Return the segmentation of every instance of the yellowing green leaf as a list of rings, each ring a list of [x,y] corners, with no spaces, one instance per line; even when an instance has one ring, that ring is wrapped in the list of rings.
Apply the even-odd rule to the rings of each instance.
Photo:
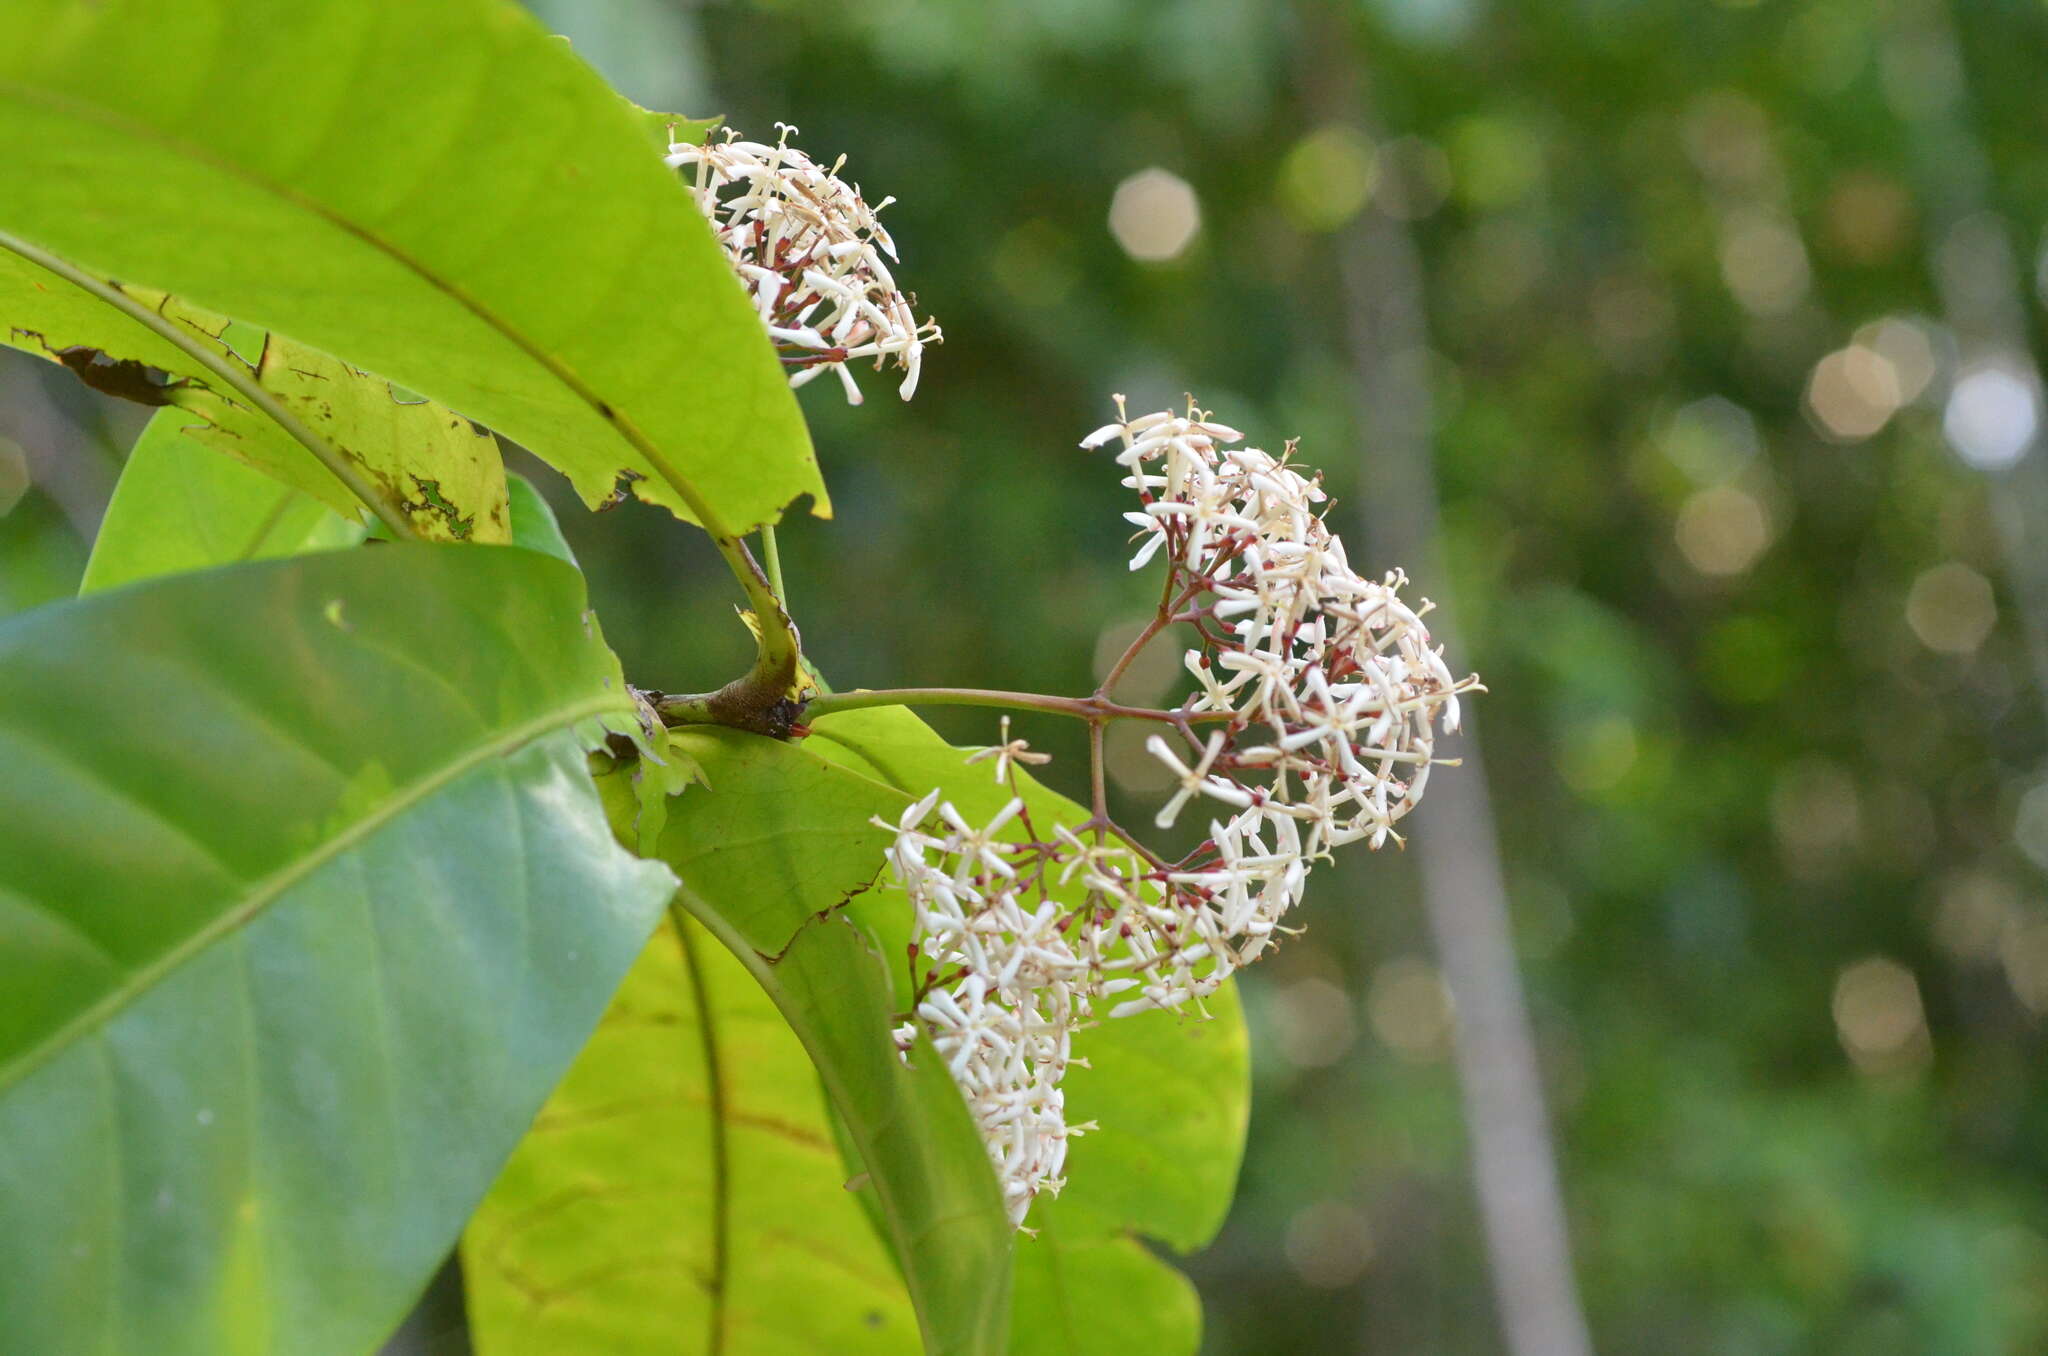
[[[390,383],[302,344],[254,331],[168,295],[131,285],[117,288],[173,325],[182,339],[238,365],[297,417],[359,467],[388,503],[426,539],[504,543],[510,539],[503,465],[492,435],[436,403],[395,390]],[[111,393],[176,409],[186,416],[177,429],[187,438],[248,465],[352,518],[360,515],[362,504],[316,457],[261,411],[250,406],[184,349],[103,300],[12,252],[0,248],[0,339],[70,369]],[[170,384],[152,383],[144,366],[171,374]]]
[[[484,1356],[721,1352],[733,1356],[818,1352],[892,1356],[918,1347],[916,1319],[894,1264],[857,1204],[829,1127],[822,1092],[802,1046],[762,989],[724,946],[683,915],[659,929],[568,1076],[551,1098],[465,1234],[464,1260],[473,1342]]]

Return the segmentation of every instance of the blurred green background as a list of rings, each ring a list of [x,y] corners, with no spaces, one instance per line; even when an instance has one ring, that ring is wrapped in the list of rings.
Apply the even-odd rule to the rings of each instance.
[[[791,519],[781,546],[807,648],[838,685],[969,684],[1080,693],[1152,604],[1157,577],[1125,572],[1118,475],[1074,446],[1126,391],[1136,412],[1197,398],[1264,447],[1298,434],[1363,569],[1405,566],[1492,690],[1476,703],[1513,924],[1556,1135],[1580,1287],[1598,1348],[1623,1353],[2048,1351],[2048,1088],[2040,1074],[2048,996],[2048,783],[2042,775],[2048,536],[2037,363],[2048,283],[2048,9],[2019,1],[1392,0],[1289,8],[1260,0],[675,4],[668,0],[559,0],[534,6],[634,98],[770,135],[778,119],[890,206],[904,284],[946,329],[913,405],[875,376],[856,410],[826,381],[804,391],[837,516]],[[1413,853],[1358,851],[1318,874],[1296,938],[1244,980],[1257,1040],[1256,1101],[1240,1199],[1219,1242],[1193,1261],[1216,1353],[1500,1351],[1444,999]],[[0,371],[0,610],[68,595],[140,412],[109,406],[48,366],[5,352]],[[747,650],[717,558],[685,528],[637,505],[590,517],[557,497],[628,673],[645,686],[706,687],[743,668]],[[1026,726],[1070,791],[1086,776],[1076,728]],[[1117,794],[1145,801],[1154,775],[1129,746],[1112,757]],[[993,740],[993,715],[939,711],[933,722],[963,743]],[[1374,437],[1419,408],[1406,459],[1382,460]],[[1136,675],[1130,694],[1169,698],[1172,668]]]

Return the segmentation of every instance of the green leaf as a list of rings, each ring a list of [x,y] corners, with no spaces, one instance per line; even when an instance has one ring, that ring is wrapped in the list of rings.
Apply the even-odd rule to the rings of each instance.
[[[1202,1328],[1201,1305],[1193,1286],[1177,1271],[1159,1261],[1136,1239],[1126,1236],[1079,1236],[1079,1230],[1042,1228],[1038,1238],[1020,1241],[1015,1278],[1015,1318],[1009,1351],[1014,1356],[1068,1356],[1072,1353],[1192,1353],[1199,1347]]]
[[[1199,1340],[1199,1309],[1185,1281],[1131,1238],[1141,1234],[1188,1253],[1214,1238],[1233,1198],[1249,1110],[1249,1046],[1234,985],[1228,984],[1208,1002],[1210,1021],[1162,1011],[1107,1021],[1076,1036],[1074,1046],[1090,1066],[1070,1068],[1063,1082],[1069,1123],[1097,1122],[1099,1127],[1072,1140],[1065,1170],[1068,1185],[1057,1199],[1039,1198],[1028,1221],[1040,1234],[1018,1242],[1011,1351],[1021,1353],[1193,1352]],[[990,818],[1011,795],[979,765],[970,766],[915,715],[898,707],[835,713],[816,722],[806,746],[918,796],[938,786],[970,821]],[[1039,824],[1085,822],[1086,809],[1021,775],[1018,784]],[[884,897],[879,907],[862,900],[854,909],[897,955],[909,932],[900,900]],[[1113,1309],[1119,1316],[1115,1324],[1100,1323],[1095,1316]],[[1142,1343],[1122,1335],[1143,1332]]]
[[[363,539],[361,525],[343,518],[311,497],[202,446],[186,433],[194,416],[177,408],[164,408],[152,417],[128,457],[97,535],[80,590],[83,595],[147,578],[251,560],[280,557],[351,546]]]
[[[86,559],[85,546],[55,500],[41,487],[31,486],[0,520],[0,618],[70,597],[76,590]],[[4,474],[9,445],[0,437],[0,474]]]
[[[574,555],[562,533],[551,506],[527,478],[516,473],[508,473],[507,478],[513,545],[549,555],[572,565],[577,564]]]
[[[896,1258],[929,1353],[991,1353],[1003,1350],[1011,1238],[989,1163],[960,1096],[927,1043],[904,1065],[890,1035],[898,1009],[887,958],[841,906],[874,881],[888,838],[868,820],[901,814],[902,793],[812,756],[805,748],[727,731],[675,731],[669,756],[697,767],[707,786],[686,791],[670,806],[658,853],[683,879],[679,902],[724,945],[721,961],[698,948],[715,1008],[699,1006],[694,1023],[718,1051],[723,1085],[708,1085],[677,1030],[658,1038],[633,1036],[643,990],[628,989],[601,1040],[551,1104],[467,1241],[472,1317],[485,1353],[902,1351],[909,1347],[894,1308],[871,1330],[873,1257]],[[600,1154],[593,1139],[547,1131],[589,1105],[615,1105],[651,1089],[639,1114],[672,1131]],[[807,1053],[865,1173],[856,1179],[890,1246],[880,1252],[854,1198],[799,1051]],[[782,1125],[799,1130],[811,1152],[794,1155],[751,1123],[770,1095],[783,1099]],[[601,780],[624,833],[640,810],[625,773]],[[628,1276],[652,1254],[677,1259],[669,1284],[657,1292]],[[754,976],[755,996],[735,992],[716,978],[735,963]],[[660,945],[642,965],[666,968],[672,1005],[688,999]],[[751,1036],[770,1003],[793,1035]],[[716,1105],[724,1105],[728,1170],[717,1171]],[[635,1203],[650,1192],[660,1208],[651,1226]],[[545,1205],[572,1194],[574,1211],[546,1214]],[[563,1299],[555,1288],[591,1276]]]
[[[18,1351],[359,1352],[376,1344],[421,1288],[641,949],[673,879],[616,847],[592,788],[576,730],[632,712],[615,662],[590,624],[576,571],[532,552],[396,545],[171,576],[0,622],[0,966],[10,994],[0,1018],[0,1330]]]
[[[148,284],[348,359],[499,430],[566,472],[588,504],[603,502],[623,476],[642,497],[689,517],[693,495],[738,532],[772,520],[797,495],[825,496],[800,414],[761,326],[695,205],[653,151],[644,117],[516,6],[501,0],[337,0],[280,6],[265,0],[22,0],[0,8],[0,161],[9,167],[0,225],[106,275]]]
[[[389,383],[309,347],[238,324],[172,296],[131,285],[116,288],[172,325],[184,344],[201,348],[239,366],[292,413],[360,468],[389,504],[429,540],[508,541],[503,464],[493,437],[439,404],[396,391]],[[266,414],[247,404],[191,353],[94,294],[10,251],[0,251],[0,339],[66,367],[99,390],[143,403],[172,406],[186,414],[182,427],[189,438],[292,486],[353,518],[363,506],[332,472]],[[159,368],[176,380],[157,383],[145,368]]]

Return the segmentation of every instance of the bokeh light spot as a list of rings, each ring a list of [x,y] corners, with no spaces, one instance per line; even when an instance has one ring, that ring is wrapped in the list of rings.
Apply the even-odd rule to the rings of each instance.
[[[1291,221],[1304,230],[1325,232],[1337,229],[1354,218],[1365,207],[1376,182],[1376,152],[1370,140],[1355,128],[1334,124],[1317,129],[1295,144],[1282,160],[1278,188],[1281,205]]]
[[[1455,1020],[1449,992],[1434,967],[1417,957],[1403,956],[1387,961],[1376,970],[1370,985],[1367,1002],[1368,1019],[1376,1036],[1398,1055],[1418,1062],[1439,1061],[1449,1053]]]
[[[1670,293],[1659,280],[1619,272],[1596,279],[1589,293],[1592,336],[1606,362],[1618,370],[1635,373],[1654,372],[1669,359],[1678,314]]]
[[[2048,917],[2036,916],[2012,918],[1999,936],[1998,954],[2014,994],[2030,1011],[2038,1014],[2048,1012]]]
[[[2033,382],[2000,364],[1986,364],[1964,373],[1952,387],[1943,415],[1943,431],[1949,445],[1960,459],[1979,470],[1998,470],[2011,466],[2026,452],[2037,434],[2040,416],[2039,399]]]
[[[1838,973],[1831,1006],[1840,1042],[1859,1069],[1867,1073],[1895,1072],[1924,1060],[1928,1036],[1920,992],[1914,973],[1894,960],[1872,956],[1846,966]]]
[[[1163,168],[1150,167],[1123,179],[1114,192],[1109,217],[1111,232],[1130,258],[1145,262],[1165,262],[1179,257],[1191,243],[1201,224],[1201,211],[1198,197],[1189,182]]]
[[[1808,879],[1820,878],[1840,868],[1859,843],[1862,829],[1861,798],[1855,781],[1843,768],[1826,759],[1815,757],[1801,760],[1780,773],[1773,788],[1770,805],[1773,828],[1788,869],[1797,877]]]
[[[1479,0],[1374,0],[1375,15],[1390,31],[1423,45],[1447,46],[1465,37],[1485,14]]]
[[[1730,89],[1710,90],[1691,101],[1680,127],[1687,154],[1704,175],[1722,189],[1746,196],[1754,195],[1774,173],[1775,160],[1770,147],[1770,128],[1767,113],[1752,99]]]
[[[1322,1289],[1339,1289],[1354,1283],[1366,1270],[1374,1259],[1375,1247],[1368,1220],[1362,1211],[1346,1202],[1320,1199],[1300,1209],[1288,1221],[1282,1245],[1289,1264],[1307,1285]]]
[[[1508,207],[1533,193],[1544,177],[1543,146],[1533,130],[1521,122],[1502,117],[1472,116],[1459,123],[1451,135],[1449,149],[1459,196],[1471,206],[1484,210]]]
[[[1992,631],[1997,619],[1997,609],[1990,583],[1975,570],[1959,562],[1949,562],[1923,571],[1913,582],[1906,601],[1906,619],[1916,637],[1932,651],[1959,655],[1973,653]]]
[[[1933,930],[1938,943],[1960,959],[1981,962],[1997,959],[2005,930],[2018,913],[2019,901],[2017,891],[2000,877],[1981,871],[1958,872],[1942,884]]]
[[[1170,637],[1163,637],[1141,649],[1124,670],[1117,685],[1118,699],[1130,705],[1149,706],[1166,704],[1165,699],[1176,683],[1184,681],[1183,649],[1169,643]],[[1108,677],[1111,670],[1154,621],[1151,615],[1123,618],[1104,626],[1097,636],[1093,658],[1093,673],[1098,683]]]
[[[1639,745],[1634,724],[1624,716],[1611,714],[1578,724],[1569,732],[1558,753],[1558,772],[1569,787],[1583,795],[1590,795],[1613,789],[1634,767],[1638,759]]]
[[[1338,985],[1325,978],[1311,976],[1284,985],[1271,998],[1271,1013],[1274,1041],[1283,1057],[1299,1068],[1323,1068],[1335,1063],[1351,1050],[1357,1034],[1350,996]]]
[[[2048,870],[2048,781],[2030,788],[2020,800],[2016,811],[2013,832],[2014,843],[2038,866]]]
[[[1860,441],[1880,431],[1904,401],[1899,376],[1891,361],[1873,348],[1856,343],[1827,355],[1815,366],[1806,389],[1806,409],[1815,424],[1825,436],[1840,442]]]
[[[1697,485],[1707,486],[1725,482],[1761,452],[1761,442],[1754,418],[1747,409],[1719,395],[1692,401],[1675,412],[1659,444],[1668,460]]]
[[[1163,793],[1176,784],[1172,774],[1161,761],[1145,750],[1145,738],[1151,731],[1140,727],[1146,723],[1135,721],[1116,721],[1109,724],[1105,732],[1104,763],[1107,776],[1123,791],[1134,796],[1151,796]]]
[[[1720,256],[1723,279],[1740,304],[1757,316],[1783,315],[1805,298],[1810,284],[1810,270],[1804,246],[1790,224],[1775,216],[1749,209],[1732,212],[1724,225]]]
[[[1854,343],[1872,351],[1889,364],[1898,404],[1903,405],[1918,399],[1931,383],[1938,369],[1934,338],[1927,324],[1905,317],[1891,316],[1861,327],[1855,332]]]
[[[1692,567],[1706,576],[1725,577],[1745,573],[1768,547],[1771,537],[1769,518],[1757,497],[1738,487],[1723,485],[1701,490],[1689,497],[1681,508],[1673,531],[1680,552]]]

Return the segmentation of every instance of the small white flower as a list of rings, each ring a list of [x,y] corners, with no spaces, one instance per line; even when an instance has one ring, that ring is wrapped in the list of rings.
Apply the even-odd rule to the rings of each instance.
[[[1156,734],[1147,738],[1146,749],[1173,771],[1179,782],[1177,792],[1158,813],[1154,822],[1161,828],[1171,827],[1184,805],[1195,795],[1204,795],[1241,808],[1252,804],[1252,797],[1227,779],[1208,775],[1225,742],[1225,735],[1219,730],[1212,734],[1200,758],[1191,768],[1176,756],[1163,738]]]
[[[969,825],[959,811],[948,802],[939,804],[940,817],[953,829],[953,833],[944,845],[946,852],[960,860],[954,878],[956,884],[964,882],[978,867],[1010,879],[1017,873],[1007,859],[1006,845],[998,837],[1001,829],[1025,807],[1022,799],[1013,797],[985,827],[977,829]]]
[[[1139,527],[1143,541],[1129,563],[1129,569],[1135,571],[1144,567],[1164,544],[1167,534],[1164,525],[1156,519],[1146,514],[1133,512],[1124,514],[1125,519]]]
[[[1000,784],[1008,783],[1012,764],[1042,765],[1051,762],[1051,755],[1031,751],[1027,740],[1010,738],[1010,716],[1004,715],[1001,719],[1001,742],[997,745],[981,749],[969,755],[965,761],[970,764],[993,759],[995,781]]]

